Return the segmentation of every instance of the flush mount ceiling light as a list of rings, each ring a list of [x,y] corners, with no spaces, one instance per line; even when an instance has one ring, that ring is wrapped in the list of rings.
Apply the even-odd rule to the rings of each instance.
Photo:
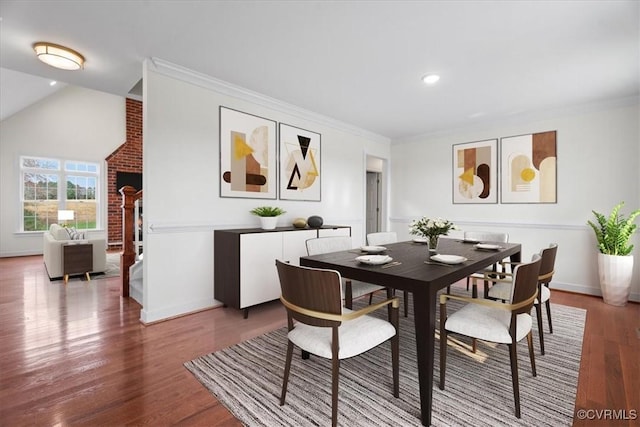
[[[426,84],[432,85],[433,84],[437,82],[440,78],[440,76],[435,74],[428,74],[422,77],[422,81]]]
[[[80,54],[73,50],[60,45],[44,42],[36,42],[33,46],[37,56],[40,60],[49,65],[60,69],[69,70],[77,70],[83,68],[85,58]]]

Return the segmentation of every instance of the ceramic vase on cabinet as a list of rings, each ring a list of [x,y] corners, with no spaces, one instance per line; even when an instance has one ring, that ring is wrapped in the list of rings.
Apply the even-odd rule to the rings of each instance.
[[[278,219],[277,215],[273,217],[260,217],[261,227],[262,229],[266,230],[270,230],[275,229],[277,224]]]
[[[603,299],[605,303],[616,306],[623,306],[627,303],[630,293],[630,288],[633,270],[633,255],[622,256],[610,255],[598,253],[598,266],[601,290],[603,295]]]

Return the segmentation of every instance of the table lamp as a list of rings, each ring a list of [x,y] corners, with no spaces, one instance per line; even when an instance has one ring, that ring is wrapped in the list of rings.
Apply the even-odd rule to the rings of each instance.
[[[64,222],[61,224],[64,228],[65,227],[67,226],[66,221],[75,219],[74,218],[74,211],[72,210],[58,210],[58,222]]]

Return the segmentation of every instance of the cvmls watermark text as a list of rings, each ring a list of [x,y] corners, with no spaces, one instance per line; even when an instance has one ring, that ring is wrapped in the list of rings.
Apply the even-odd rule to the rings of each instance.
[[[638,419],[637,409],[628,410],[624,409],[579,409],[576,413],[577,418],[583,420],[634,420]]]

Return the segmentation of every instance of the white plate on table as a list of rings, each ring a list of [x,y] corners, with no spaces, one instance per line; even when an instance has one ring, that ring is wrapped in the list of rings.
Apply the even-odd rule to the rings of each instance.
[[[360,250],[369,254],[378,254],[386,250],[387,250],[387,248],[383,246],[363,246],[359,249],[362,249]]]
[[[480,243],[480,240],[474,239],[464,239],[462,240],[461,241],[461,242],[466,243]]]
[[[431,260],[434,261],[447,264],[459,264],[464,262],[467,261],[467,258],[461,256],[455,255],[438,254],[430,257]]]
[[[480,243],[473,246],[477,249],[490,250],[499,250],[503,248],[502,246],[494,244],[488,244]]]
[[[426,238],[420,237],[412,239],[414,240],[412,241],[416,243],[420,243],[424,244],[428,243],[428,239]]]
[[[370,265],[378,265],[385,264],[392,261],[393,259],[386,255],[363,255],[365,256],[360,256],[355,259],[359,262]]]

